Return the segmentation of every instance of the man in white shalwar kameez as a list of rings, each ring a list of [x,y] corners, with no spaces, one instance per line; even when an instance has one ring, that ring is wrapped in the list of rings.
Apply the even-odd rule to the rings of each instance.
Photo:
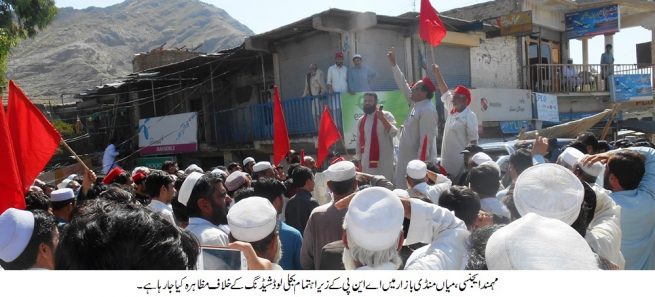
[[[440,92],[442,93],[441,100],[444,104],[444,109],[446,117],[441,153],[442,159],[441,164],[446,170],[449,175],[456,180],[464,171],[464,163],[461,153],[468,145],[477,143],[479,137],[478,132],[478,123],[476,115],[470,110],[471,96],[470,92],[465,86],[457,86],[453,91],[449,91],[438,66],[433,64],[433,71],[435,75]]]
[[[391,112],[379,110],[377,106],[378,100],[376,93],[365,93],[363,109],[365,115],[358,120],[356,127],[356,158],[361,161],[362,171],[372,175],[384,175],[389,181],[393,180],[394,169],[393,146],[393,139],[398,134],[398,130],[395,125],[396,121]]]
[[[411,88],[407,83],[403,74],[396,63],[395,55],[392,50],[387,53],[392,68],[395,82],[405,97],[411,109],[405,120],[403,131],[400,138],[398,160],[394,180],[395,186],[400,189],[406,189],[405,177],[407,164],[412,160],[417,159],[424,161],[437,161],[436,139],[438,131],[438,115],[435,107],[431,100],[434,95],[435,87],[431,80],[427,76],[415,83]]]

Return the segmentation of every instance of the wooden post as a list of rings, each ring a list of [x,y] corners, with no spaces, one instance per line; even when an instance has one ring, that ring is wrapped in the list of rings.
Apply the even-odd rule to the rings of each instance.
[[[614,104],[612,111],[609,115],[608,120],[602,132],[602,134],[600,140],[605,140],[609,131],[613,120],[618,110],[619,106],[619,104]]]
[[[91,171],[89,168],[76,153],[66,142],[63,138],[61,141],[61,142],[66,149],[72,154],[83,167],[85,170],[86,171]]]

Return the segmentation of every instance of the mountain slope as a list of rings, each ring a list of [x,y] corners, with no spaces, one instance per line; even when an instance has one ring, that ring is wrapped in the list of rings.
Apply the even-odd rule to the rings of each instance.
[[[23,41],[20,46],[14,49],[10,58],[8,75],[9,79],[14,79],[34,100],[59,100],[61,93],[67,100],[72,100],[71,94],[78,93],[85,89],[108,82],[132,72],[132,61],[134,54],[148,51],[165,43],[164,49],[183,47],[201,52],[214,52],[220,49],[233,47],[242,43],[245,37],[254,34],[251,30],[231,17],[224,10],[196,0],[128,0],[122,3],[104,8],[93,7],[81,10],[69,8],[61,8],[54,22],[34,39]]]

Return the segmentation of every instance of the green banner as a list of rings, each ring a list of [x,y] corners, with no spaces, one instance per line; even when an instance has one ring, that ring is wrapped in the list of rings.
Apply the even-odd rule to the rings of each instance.
[[[174,156],[163,156],[161,157],[150,157],[138,158],[137,161],[137,166],[144,166],[152,169],[161,170],[162,166],[165,161],[176,161],[176,157]]]
[[[364,99],[363,99],[365,92],[352,94],[348,93],[341,94],[341,106],[343,129],[346,146],[350,149],[356,149],[356,141],[357,121],[364,115],[362,107]],[[404,96],[400,90],[382,91],[374,92],[378,97],[378,105],[383,106],[383,110],[392,113],[396,121],[396,125],[399,129],[403,124],[410,110],[410,108]]]

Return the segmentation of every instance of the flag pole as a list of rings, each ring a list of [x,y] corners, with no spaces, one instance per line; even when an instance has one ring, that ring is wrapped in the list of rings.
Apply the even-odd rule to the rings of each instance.
[[[62,137],[62,141],[61,142],[66,149],[70,152],[83,167],[85,170],[86,171],[91,171],[89,168],[76,153],[66,142]]]

